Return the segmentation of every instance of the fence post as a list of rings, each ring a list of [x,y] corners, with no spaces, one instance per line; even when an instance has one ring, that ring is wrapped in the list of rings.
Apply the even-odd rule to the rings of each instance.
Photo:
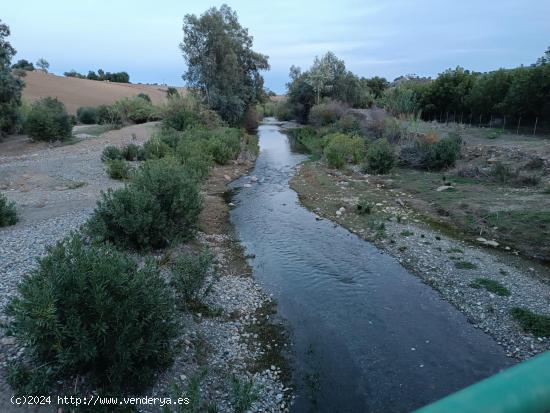
[[[446,120],[445,124],[447,127],[448,123],[449,113],[447,110],[446,116]]]
[[[469,126],[471,129],[472,123],[473,113],[470,113],[470,117]]]
[[[482,114],[480,114],[479,127],[481,128]]]
[[[463,112],[461,112],[460,120],[460,124],[462,124],[463,116]]]
[[[453,114],[453,123],[456,123],[456,111],[454,111]]]
[[[503,124],[503,128],[502,128],[504,132],[506,125],[506,117],[504,114]]]
[[[517,136],[519,133],[520,124],[521,120],[521,117],[519,117],[518,122],[516,133]]]
[[[492,126],[493,114],[492,116],[492,113],[490,117],[489,128],[493,127]]]
[[[538,116],[535,121],[534,129],[533,133],[533,137],[536,133],[537,126],[538,120]]]

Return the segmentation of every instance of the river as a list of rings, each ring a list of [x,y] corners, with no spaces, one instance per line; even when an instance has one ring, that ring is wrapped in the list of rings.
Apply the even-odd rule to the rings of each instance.
[[[249,255],[256,257],[250,260],[255,277],[277,301],[279,315],[288,323],[292,340],[291,362],[293,369],[296,398],[292,412],[405,412],[422,406],[497,372],[512,363],[493,339],[470,324],[460,312],[440,297],[438,293],[411,274],[392,257],[343,228],[327,220],[316,220],[315,215],[300,205],[296,193],[288,186],[297,165],[307,158],[303,155],[292,152],[287,138],[276,121],[269,119],[259,127],[260,153],[251,175],[259,179],[253,183],[248,176],[235,181],[231,219],[239,239]]]

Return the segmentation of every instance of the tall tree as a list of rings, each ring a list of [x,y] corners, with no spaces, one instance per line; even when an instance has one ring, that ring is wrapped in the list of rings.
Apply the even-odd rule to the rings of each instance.
[[[9,27],[0,20],[0,135],[2,135],[13,132],[17,124],[19,116],[19,107],[21,103],[21,90],[24,85],[23,81],[19,78],[13,75],[10,68],[11,60],[16,53],[15,49],[11,45],[6,39],[10,34]]]
[[[50,65],[48,61],[43,58],[41,58],[36,62],[36,66],[43,71],[47,73]]]
[[[236,124],[240,122],[249,106],[257,102],[261,99],[263,91],[263,78],[260,71],[269,69],[268,57],[252,50],[253,38],[248,34],[248,30],[240,25],[236,13],[228,6],[224,4],[218,9],[214,7],[204,13],[199,17],[191,14],[185,15],[183,29],[184,37],[180,47],[187,65],[187,70],[183,77],[189,86],[199,93],[209,107],[217,111],[223,119],[232,124]]]

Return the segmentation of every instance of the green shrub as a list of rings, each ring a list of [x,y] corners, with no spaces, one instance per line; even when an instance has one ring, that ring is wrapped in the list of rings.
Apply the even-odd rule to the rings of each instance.
[[[509,290],[500,283],[498,281],[486,278],[476,278],[471,284],[470,282],[470,287],[478,289],[483,288],[488,291],[497,295],[502,296],[510,296],[511,294]]]
[[[168,98],[175,98],[180,96],[178,90],[174,87],[168,87],[166,93]]]
[[[130,186],[116,190],[110,189],[106,192],[102,193],[101,198],[98,202],[93,214],[87,224],[88,232],[93,238],[99,241],[109,241],[119,246],[140,249],[145,249],[165,246],[167,236],[170,232],[166,215],[154,196],[148,192],[139,190]]]
[[[140,97],[135,97],[133,98],[123,98],[115,102],[112,106],[113,108],[118,114],[123,123],[133,123],[140,124],[156,118],[156,109],[150,102]]]
[[[183,131],[189,128],[201,125],[201,120],[199,115],[200,109],[199,103],[193,97],[177,97],[172,97],[163,112],[163,126],[167,128],[171,128],[179,131]]]
[[[386,139],[380,139],[370,145],[367,151],[366,157],[367,161],[366,168],[369,172],[377,174],[386,174],[392,169],[396,161],[396,157],[394,152],[394,148],[390,145]]]
[[[330,101],[332,102],[323,103],[313,106],[310,111],[308,120],[310,124],[316,127],[319,127],[332,124],[338,121],[345,113],[346,107],[343,103],[335,101]]]
[[[327,143],[324,148],[323,152],[329,166],[336,168],[341,168],[348,162],[357,163],[364,159],[365,153],[365,145],[363,139],[358,136],[352,136],[340,133],[335,133],[326,136],[325,139]]]
[[[49,141],[56,140],[68,140],[71,136],[72,126],[69,114],[67,112],[63,103],[52,97],[45,97],[33,103],[27,117],[25,125],[25,129],[29,136],[36,140],[45,140]]]
[[[188,236],[196,222],[202,206],[202,200],[197,183],[181,166],[175,159],[162,159],[160,160],[149,160],[143,163],[133,178],[132,186],[140,190],[153,194],[170,223],[173,233],[182,236]]]
[[[211,132],[208,145],[209,150],[215,162],[222,165],[227,163],[230,160],[236,159],[240,151],[241,133],[238,129],[232,128],[219,128]]]
[[[149,261],[140,267],[128,256],[107,245],[98,246],[86,245],[80,236],[75,234],[48,248],[47,255],[39,260],[39,265],[18,285],[19,295],[11,301],[7,312],[14,318],[9,328],[25,350],[25,362],[20,361],[10,377],[19,392],[25,394],[37,394],[55,391],[59,380],[65,381],[72,392],[85,391],[85,386],[74,386],[79,378],[102,394],[127,394],[152,384],[157,374],[171,364],[174,350],[173,341],[177,334],[175,310],[173,298],[156,265]]]
[[[122,120],[121,115],[115,107],[111,105],[110,106],[106,105],[102,105],[97,107],[96,111],[97,121],[100,124],[114,125],[121,126],[122,124]]]
[[[384,121],[382,135],[389,143],[395,144],[401,142],[407,135],[407,129],[399,120],[390,117],[383,120]]]
[[[160,132],[155,135],[159,140],[167,145],[172,149],[175,150],[180,142],[184,137],[184,132],[180,131],[170,128],[163,128]]]
[[[258,400],[259,396],[259,390],[256,386],[252,380],[241,381],[237,377],[233,376],[231,379],[231,394],[232,402],[234,409],[235,413],[244,413],[250,410],[253,404]]]
[[[135,144],[131,143],[123,147],[123,148],[121,152],[123,158],[128,161],[134,161],[138,160],[139,155],[141,147]]]
[[[210,288],[206,284],[206,280],[211,270],[213,259],[212,254],[206,250],[197,255],[190,254],[181,256],[177,258],[171,268],[171,283],[175,290],[178,298],[180,298],[185,308],[190,308],[199,306],[208,293]]]
[[[316,157],[320,157],[323,151],[322,140],[314,128],[307,126],[305,127],[288,129],[286,132],[289,138],[290,145],[293,151],[300,152],[311,153]]]
[[[458,139],[451,138],[445,138],[438,141],[431,145],[431,149],[429,152],[429,156],[427,160],[427,168],[430,170],[439,170],[454,166],[456,160],[460,157],[461,143]]]
[[[374,203],[365,198],[361,198],[358,203],[357,206],[357,213],[361,215],[366,214],[371,214],[374,208]]]
[[[295,117],[291,106],[288,102],[284,101],[280,101],[276,103],[275,108],[274,114],[277,119],[281,121],[289,121],[294,119]]]
[[[146,142],[143,146],[144,154],[145,159],[149,160],[160,159],[165,157],[172,153],[170,146],[169,146],[158,138],[157,136],[154,136]]]
[[[142,99],[146,101],[151,103],[151,99],[149,95],[145,93],[142,92],[138,94],[137,97]]]
[[[93,107],[81,107],[77,109],[77,118],[80,123],[85,124],[94,124],[98,123],[98,116],[97,109]]]
[[[214,162],[211,154],[208,149],[208,141],[201,141],[181,140],[176,149],[176,155],[187,172],[191,176],[198,181],[205,179],[209,174]]]
[[[412,145],[406,146],[401,149],[400,156],[401,161],[406,165],[417,168],[432,170],[441,170],[453,166],[460,155],[461,146],[461,142],[457,139],[453,137],[448,137],[432,143],[416,140]]]
[[[102,150],[101,160],[104,162],[110,161],[112,160],[123,159],[123,155],[121,150],[117,147],[113,145],[108,145],[110,146],[105,147],[103,151]]]
[[[108,160],[106,170],[110,178],[118,180],[124,180],[130,178],[131,169],[127,162],[123,159],[116,159],[112,160]]]
[[[0,194],[0,227],[8,226],[13,225],[17,223],[18,219],[15,202],[10,202],[4,194]]]
[[[501,162],[497,162],[491,169],[490,173],[496,181],[503,184],[507,183],[513,179],[516,175],[509,166]]]
[[[550,337],[550,316],[537,314],[527,309],[517,307],[513,307],[510,312],[513,317],[517,320],[525,331],[533,334],[538,337]]]

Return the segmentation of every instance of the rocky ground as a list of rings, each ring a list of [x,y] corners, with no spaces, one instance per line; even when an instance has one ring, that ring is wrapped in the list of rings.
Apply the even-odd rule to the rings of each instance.
[[[173,367],[159,379],[157,384],[151,391],[152,395],[174,396],[174,386],[179,387],[178,398],[193,391],[193,383],[199,382],[197,396],[203,401],[216,403],[219,412],[233,412],[234,408],[231,381],[235,378],[242,383],[253,382],[253,392],[257,396],[251,410],[266,412],[287,411],[291,398],[290,389],[285,386],[288,376],[282,353],[286,345],[283,328],[275,321],[273,304],[252,277],[241,250],[233,237],[228,218],[228,207],[223,197],[229,182],[243,174],[253,165],[253,156],[242,157],[233,165],[216,168],[203,188],[205,207],[200,219],[201,232],[191,244],[157,252],[161,262],[169,262],[171,256],[180,249],[209,247],[214,253],[216,260],[216,270],[206,308],[213,310],[202,313],[181,312],[183,328],[178,343],[182,349]],[[4,306],[15,293],[18,282],[36,263],[36,257],[43,255],[46,247],[78,228],[89,217],[102,190],[122,184],[107,177],[100,159],[101,152],[106,145],[122,145],[132,142],[140,144],[147,140],[156,127],[155,122],[108,132],[97,138],[90,137],[75,144],[58,147],[31,143],[21,137],[0,144],[0,190],[17,203],[21,221],[14,226],[0,229],[0,306]],[[0,331],[0,362],[3,367],[21,351],[13,339]],[[5,382],[5,370],[0,371],[0,412],[38,411],[14,406],[10,403],[11,391]],[[139,408],[143,411],[161,411],[160,406]],[[5,324],[3,315],[0,319]]]
[[[320,219],[326,218],[344,226],[357,235],[373,242],[393,255],[407,268],[438,291],[468,317],[473,324],[494,337],[497,342],[503,346],[510,357],[523,360],[550,348],[550,337],[538,337],[525,332],[509,313],[512,307],[526,308],[538,314],[550,315],[550,275],[547,268],[536,263],[516,256],[511,248],[497,250],[484,240],[467,241],[448,232],[426,224],[421,212],[411,208],[413,195],[393,188],[386,188],[373,177],[351,171],[343,172],[328,169],[321,161],[304,163],[291,183],[304,205],[318,214]],[[357,204],[366,191],[378,192],[380,196],[372,204],[372,213],[361,215],[357,211]],[[477,278],[485,278],[499,282],[511,294],[502,296],[475,285]]]

